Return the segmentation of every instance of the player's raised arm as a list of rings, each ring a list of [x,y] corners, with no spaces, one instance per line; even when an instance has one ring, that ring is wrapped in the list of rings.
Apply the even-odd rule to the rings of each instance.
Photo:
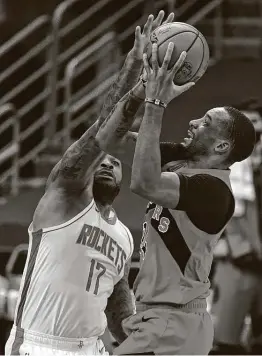
[[[145,100],[146,104],[144,117],[141,124],[137,140],[132,168],[131,185],[131,190],[135,193],[155,203],[166,207],[175,208],[179,200],[179,179],[176,173],[168,172],[161,173],[161,160],[159,142],[163,116],[165,108],[170,101],[190,88],[195,83],[188,83],[182,86],[176,86],[173,81],[175,75],[182,65],[186,57],[186,53],[184,51],[172,69],[168,70],[169,65],[173,49],[173,43],[170,43],[167,50],[162,66],[159,66],[157,58],[157,44],[153,44],[152,51],[152,69],[149,65],[146,54],[144,54],[144,66],[147,73],[146,96]]]
[[[129,131],[131,129],[136,117],[136,113],[144,102],[145,96],[145,90],[143,81],[139,79],[139,82],[134,86],[132,90],[120,99],[112,113],[108,117],[101,126],[97,136],[100,146],[104,151],[109,153],[120,159],[123,162],[132,165],[137,133]],[[136,28],[135,37],[134,49],[136,53],[136,58],[143,58],[143,54],[150,40],[150,35],[154,29],[161,25],[164,15],[164,11],[161,11],[153,22],[153,15],[150,15],[144,27],[142,33],[139,26]],[[169,23],[173,21],[174,17],[174,13],[171,12],[164,23]],[[137,126],[141,126],[139,122]]]
[[[109,298],[105,313],[106,313],[108,323],[108,327],[110,331],[114,337],[117,341],[119,343],[123,342],[127,336],[124,331],[122,325],[122,321],[134,313],[131,294],[129,286],[128,277],[131,265],[131,259],[125,264],[125,270],[124,275],[120,281],[115,285],[113,292]]]
[[[106,97],[98,120],[84,133],[80,139],[70,146],[59,163],[55,166],[50,175],[47,182],[47,189],[52,182],[58,181],[63,184],[71,180],[78,180],[81,187],[81,182],[87,183],[86,179],[87,179],[104,157],[104,152],[102,152],[97,142],[96,135],[100,126],[102,125],[119,100],[137,83],[143,67],[143,62],[140,45],[136,40],[134,46],[128,54],[124,64],[115,81],[112,85]],[[149,16],[145,26],[145,28],[150,28],[159,26],[163,20],[164,12],[160,11],[156,19],[151,15]],[[142,54],[143,52],[144,46],[142,49]]]

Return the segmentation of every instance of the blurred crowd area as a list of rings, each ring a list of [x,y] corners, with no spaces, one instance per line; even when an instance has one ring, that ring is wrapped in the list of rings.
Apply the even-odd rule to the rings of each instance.
[[[257,134],[256,148],[250,158],[232,166],[231,181],[236,203],[234,216],[228,225],[214,252],[214,262],[210,277],[212,284],[208,307],[215,326],[214,347],[210,354],[262,354],[262,133],[261,64],[260,48],[254,40],[256,25],[260,29],[258,35],[262,37],[261,17],[256,9],[262,9],[262,0],[221,0],[222,10],[215,6],[219,1],[170,0],[162,2],[165,10],[174,9],[179,21],[185,21],[209,6],[207,18],[195,25],[208,39],[214,64],[192,91],[169,107],[163,128],[163,140],[177,140],[183,135],[190,119],[214,106],[227,105],[233,106],[244,112],[254,123]],[[104,92],[88,102],[85,122],[80,118],[86,112],[79,104],[99,83],[110,79],[111,71],[116,71],[132,44],[134,23],[139,18],[159,9],[159,1],[149,0],[140,1],[140,5],[130,9],[119,19],[88,42],[88,34],[100,27],[131,1],[125,0],[111,0],[110,6],[101,9],[71,33],[72,22],[102,0],[71,0],[74,4],[63,18],[64,23],[71,26],[71,30],[60,24],[64,38],[59,42],[54,36],[54,23],[49,31],[50,19],[40,29],[21,40],[21,30],[41,15],[51,16],[62,0],[47,0],[42,2],[31,0],[0,0],[0,61],[1,69],[0,78],[1,98],[7,98],[16,109],[21,130],[19,158],[23,158],[18,172],[20,182],[34,178],[46,178],[58,157],[62,154],[65,141],[56,135],[68,118],[69,106],[67,93],[75,113],[69,120],[82,120],[79,125],[75,125],[69,139],[76,139],[94,120],[103,100]],[[27,252],[27,228],[37,201],[43,192],[43,186],[36,188],[28,183],[26,189],[14,187],[15,195],[9,199],[6,195],[10,185],[1,184],[0,195],[0,348],[1,355],[12,322],[19,286]],[[130,276],[130,289],[137,273],[137,259],[142,227],[143,203],[129,192],[127,179],[124,170],[124,186],[115,207],[120,217],[133,233],[136,249]],[[117,45],[108,50],[106,46],[92,66],[79,69],[79,78],[66,87],[65,75],[68,63],[80,53],[73,46],[87,34],[87,43],[78,48],[84,49],[112,30],[117,34]],[[52,147],[42,146],[46,149],[26,160],[30,152],[37,148],[37,144],[47,141],[55,137]],[[45,57],[46,46],[52,47],[56,40],[59,45],[53,49],[50,63]],[[1,135],[0,148],[9,143],[12,136],[11,132]],[[51,43],[39,49],[37,45],[43,40],[49,41],[45,34],[51,34]],[[0,177],[7,169],[0,160]],[[59,67],[53,57],[60,50]],[[56,64],[56,79],[49,64]],[[222,43],[221,28],[225,30],[226,41]],[[114,62],[119,52],[121,57],[119,63]],[[179,125],[175,126],[174,116],[178,116]],[[230,42],[231,56],[224,60],[229,51]],[[233,23],[243,26],[235,29]],[[20,68],[13,70],[19,61]],[[8,102],[3,99],[0,105],[4,105]],[[251,1],[254,7],[251,11]],[[127,28],[131,29],[129,36]]]
[[[214,321],[215,331],[214,349],[211,354],[262,354],[262,243],[262,170],[262,108],[255,99],[233,105],[244,112],[253,122],[257,132],[257,143],[253,153],[246,161],[235,163],[231,168],[231,180],[232,188],[235,199],[235,212],[222,237],[215,248],[215,259],[212,276],[212,293],[210,309]]]

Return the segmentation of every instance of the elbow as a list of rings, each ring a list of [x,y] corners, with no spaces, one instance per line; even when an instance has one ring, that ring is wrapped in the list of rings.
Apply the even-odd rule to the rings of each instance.
[[[97,134],[96,139],[97,144],[101,150],[105,152],[106,153],[114,155],[113,154],[115,150],[115,148],[114,146],[105,136],[101,134],[102,135]]]
[[[149,184],[142,179],[138,177],[134,179],[133,178],[131,179],[130,190],[134,193],[141,196],[148,196],[148,194],[155,188],[150,184]]]
[[[106,140],[104,135],[98,132],[96,136],[96,140],[97,144],[101,150],[105,151],[107,150],[109,145],[108,144],[107,140]]]
[[[141,178],[142,177],[136,176],[138,175],[134,176],[134,174],[132,174],[131,179],[130,188],[131,192],[136,193],[134,194],[139,194],[141,192],[143,184],[143,182]]]
[[[137,182],[131,181],[130,188],[131,192],[137,194],[139,194],[140,189],[141,191],[141,185],[140,187],[139,182]]]
[[[109,137],[109,135],[98,132],[96,136],[97,145],[98,144],[100,149],[105,152],[113,155],[119,151],[120,149],[120,145],[118,141],[115,137]]]

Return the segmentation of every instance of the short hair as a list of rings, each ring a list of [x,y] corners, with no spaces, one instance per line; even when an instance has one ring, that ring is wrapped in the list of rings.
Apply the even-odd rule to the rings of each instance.
[[[228,107],[224,107],[224,108],[230,118],[230,122],[227,128],[229,137],[232,143],[232,147],[229,154],[227,158],[227,163],[232,164],[236,162],[240,162],[244,160],[250,156],[255,146],[256,139],[256,135],[254,126],[251,121],[248,117],[238,110],[232,107]]]

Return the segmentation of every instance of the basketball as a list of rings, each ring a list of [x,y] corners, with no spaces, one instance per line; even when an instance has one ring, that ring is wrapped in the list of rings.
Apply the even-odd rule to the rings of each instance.
[[[151,66],[152,44],[157,42],[158,48],[158,61],[160,66],[163,61],[169,42],[174,42],[174,48],[169,67],[172,68],[180,56],[181,52],[186,51],[187,55],[185,62],[174,78],[174,84],[181,85],[191,81],[195,82],[200,79],[207,69],[209,60],[209,48],[205,38],[196,28],[188,24],[180,22],[174,22],[159,26],[151,35],[149,44],[146,51],[148,56],[149,63]]]

